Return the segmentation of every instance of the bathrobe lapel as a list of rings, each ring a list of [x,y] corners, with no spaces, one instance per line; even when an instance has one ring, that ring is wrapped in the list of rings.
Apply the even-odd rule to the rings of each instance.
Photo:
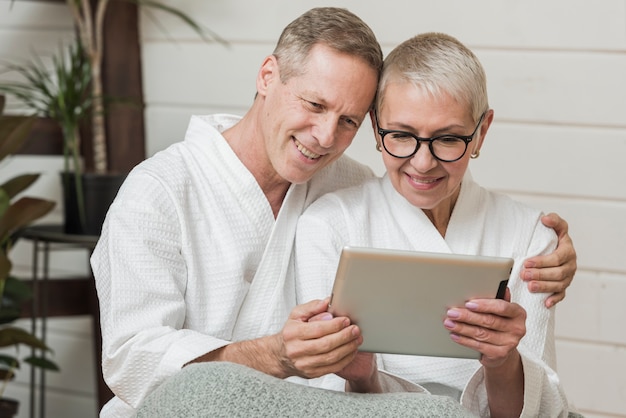
[[[286,196],[273,228],[262,258],[248,292],[240,310],[239,319],[233,333],[233,340],[254,338],[276,332],[280,330],[291,309],[295,304],[295,293],[292,261],[291,256],[294,240],[297,221],[304,207],[307,190],[307,184],[291,185]]]

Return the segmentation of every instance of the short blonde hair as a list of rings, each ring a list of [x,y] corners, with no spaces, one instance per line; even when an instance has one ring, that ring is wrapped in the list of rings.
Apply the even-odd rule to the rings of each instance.
[[[389,83],[398,81],[411,83],[436,97],[444,91],[452,96],[458,102],[468,105],[475,122],[479,119],[482,113],[488,109],[488,102],[485,72],[480,62],[473,52],[454,37],[440,33],[424,33],[416,36],[405,41],[395,48],[385,59],[378,89],[375,108],[380,109],[384,101],[385,88]]]

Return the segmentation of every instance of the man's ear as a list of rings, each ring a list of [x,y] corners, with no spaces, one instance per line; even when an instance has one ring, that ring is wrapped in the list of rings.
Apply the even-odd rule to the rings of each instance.
[[[275,55],[268,55],[264,60],[261,66],[257,76],[256,85],[257,89],[257,93],[262,95],[266,95],[268,89],[272,82],[280,79],[278,64]]]

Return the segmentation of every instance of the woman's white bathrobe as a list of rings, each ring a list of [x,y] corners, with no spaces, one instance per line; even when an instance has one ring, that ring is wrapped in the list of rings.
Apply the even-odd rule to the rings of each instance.
[[[370,169],[344,157],[315,175],[309,183],[291,186],[276,220],[269,203],[252,175],[242,164],[220,133],[237,122],[240,118],[226,114],[192,118],[184,140],[138,165],[129,175],[108,213],[100,239],[91,260],[100,303],[103,337],[103,372],[107,383],[117,396],[102,409],[101,417],[128,417],[155,387],[196,357],[235,341],[255,338],[280,331],[295,302],[291,257],[297,218],[312,201],[323,193],[356,184],[373,175]]]
[[[540,221],[541,213],[509,198],[483,189],[466,174],[444,239],[421,209],[414,207],[394,189],[387,176],[369,181],[363,185],[329,194],[317,200],[300,218],[296,238],[296,285],[298,302],[327,297],[330,293],[341,248],[346,245],[448,253],[511,257],[516,261],[509,282],[513,302],[518,303],[527,310],[527,331],[518,348],[522,357],[525,381],[523,417],[567,415],[567,402],[555,371],[554,308],[548,309],[543,305],[547,294],[531,294],[519,276],[523,260],[530,256],[551,253],[556,246],[556,237],[553,231],[543,226]],[[482,416],[488,416],[488,406],[481,365],[477,360],[391,355],[378,355],[379,369],[427,387],[440,384],[462,391],[461,403],[473,412]],[[337,378],[326,378],[321,385],[341,389],[344,383]]]

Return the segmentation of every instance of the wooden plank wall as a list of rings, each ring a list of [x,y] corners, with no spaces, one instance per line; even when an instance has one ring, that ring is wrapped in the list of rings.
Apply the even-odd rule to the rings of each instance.
[[[46,416],[84,417],[97,416],[97,405],[91,318],[85,314],[81,316],[55,318],[47,322],[47,341],[54,349],[53,358],[62,370],[58,373],[46,373]],[[35,55],[46,56],[57,51],[60,45],[69,43],[74,36],[71,19],[63,3],[18,1],[11,6],[9,1],[0,1],[0,58],[14,62],[30,59]],[[61,151],[60,137],[53,125],[43,123],[36,131],[27,147],[21,150],[37,156],[19,156],[5,160],[0,167],[0,176],[3,181],[17,174],[25,172],[39,172],[43,175],[29,190],[29,194],[58,200],[60,196],[60,183],[58,173],[62,166],[61,158],[50,154],[57,154]],[[84,251],[64,251],[50,261],[55,277],[69,277],[73,283],[75,277],[85,277],[88,273]],[[29,367],[24,367],[18,373],[15,381],[8,385],[6,395],[20,400],[19,418],[30,416]],[[27,278],[31,277],[32,245],[23,239],[12,251],[16,276]],[[59,205],[44,221],[57,222],[61,220]],[[30,329],[30,319],[19,320],[21,326]]]
[[[497,116],[480,158],[472,162],[473,175],[483,184],[550,211],[555,210],[568,220],[579,256],[579,270],[565,302],[557,307],[558,369],[571,402],[590,418],[626,417],[626,328],[621,322],[626,315],[623,300],[626,295],[626,188],[626,166],[622,160],[626,150],[626,3],[622,0],[591,2],[580,0],[527,1],[501,0],[452,0],[444,2],[389,0],[383,4],[369,0],[333,1],[334,5],[349,7],[369,23],[377,34],[385,51],[412,35],[426,31],[448,32],[470,46],[484,62],[488,75],[491,105]],[[253,99],[255,75],[264,56],[271,52],[282,27],[306,9],[324,3],[277,0],[254,2],[239,0],[166,0],[189,13],[230,42],[229,47],[204,42],[177,20],[154,12],[158,25],[145,13],[141,14],[142,64],[146,126],[146,155],[151,155],[182,138],[190,115],[217,112],[243,114]],[[50,33],[69,35],[67,18],[57,6],[33,11],[34,2],[20,2],[29,7],[13,10],[9,21],[7,1],[0,1],[0,57],[29,51],[24,40],[53,48],[57,45]],[[348,153],[383,173],[379,154],[374,151],[372,135],[367,126],[357,136]],[[61,356],[78,356],[84,343],[79,339],[64,345]],[[28,162],[46,168],[53,163],[36,159]],[[82,392],[73,405],[89,403]],[[77,376],[85,375],[86,367],[73,369]],[[46,179],[36,190],[50,190]],[[15,25],[20,19],[30,22],[18,29]],[[86,416],[65,411],[62,416]],[[59,339],[67,339],[67,333],[58,332]]]
[[[44,295],[40,292],[41,286],[36,286],[36,300],[48,306],[47,316],[55,318],[49,321],[48,338],[52,347],[60,348],[59,361],[62,372],[48,376],[46,411],[51,416],[93,416],[112,395],[102,380],[99,371],[99,339],[96,295],[93,281],[83,254],[78,250],[68,257],[59,256],[57,245],[51,244],[51,276]],[[108,107],[105,115],[109,144],[109,167],[111,171],[126,172],[143,159],[145,154],[143,126],[142,90],[137,15],[137,7],[128,2],[112,2],[107,10],[103,78],[105,98],[123,99]],[[0,55],[3,60],[14,62],[40,57],[44,63],[49,63],[49,55],[70,43],[74,37],[74,29],[69,10],[63,0],[48,0],[33,2],[0,2],[0,7],[5,9],[0,15]],[[60,201],[58,173],[61,168],[62,139],[59,127],[51,120],[41,119],[35,126],[27,143],[20,151],[21,155],[5,160],[0,175],[4,179],[26,171],[36,171],[43,175],[28,193]],[[12,254],[17,274],[28,280],[30,276],[28,257],[33,253],[31,242],[21,239]],[[20,416],[27,416],[30,412],[27,370],[18,375],[15,384],[9,387],[9,393],[21,400]],[[93,167],[88,121],[83,130],[84,165],[88,171]],[[58,223],[62,221],[60,202],[55,212],[41,221]],[[64,356],[75,351],[74,347],[92,347],[80,356]],[[21,112],[14,102],[9,101],[8,112]],[[67,329],[72,329],[71,347],[67,345]],[[30,316],[30,306],[26,306],[24,317]],[[81,326],[65,327],[68,321]],[[8,80],[12,74],[1,74]],[[88,373],[77,373],[77,366],[82,371]],[[63,257],[70,261],[63,264]]]
[[[626,296],[626,163],[626,2],[620,0],[589,2],[580,0],[526,1],[503,0],[449,1],[443,2],[390,0],[383,3],[368,0],[332,2],[354,11],[373,27],[386,52],[403,40],[422,31],[448,32],[470,46],[484,63],[488,76],[490,103],[495,110],[495,120],[480,158],[470,164],[474,175],[482,184],[505,192],[547,211],[556,211],[568,220],[579,256],[579,270],[565,302],[558,306],[557,323],[559,371],[572,403],[590,417],[626,417],[626,328],[622,323],[626,315],[623,300]],[[172,4],[177,4],[230,42],[230,48],[201,42],[190,30],[168,18],[158,19],[169,28],[166,36],[150,19],[142,18],[144,79],[146,107],[147,153],[151,154],[182,138],[191,113],[223,112],[242,114],[253,99],[256,73],[263,57],[270,53],[282,28],[300,13],[323,2],[217,0],[180,2],[168,0]],[[348,153],[366,162],[382,174],[383,167],[367,125],[356,138]]]

